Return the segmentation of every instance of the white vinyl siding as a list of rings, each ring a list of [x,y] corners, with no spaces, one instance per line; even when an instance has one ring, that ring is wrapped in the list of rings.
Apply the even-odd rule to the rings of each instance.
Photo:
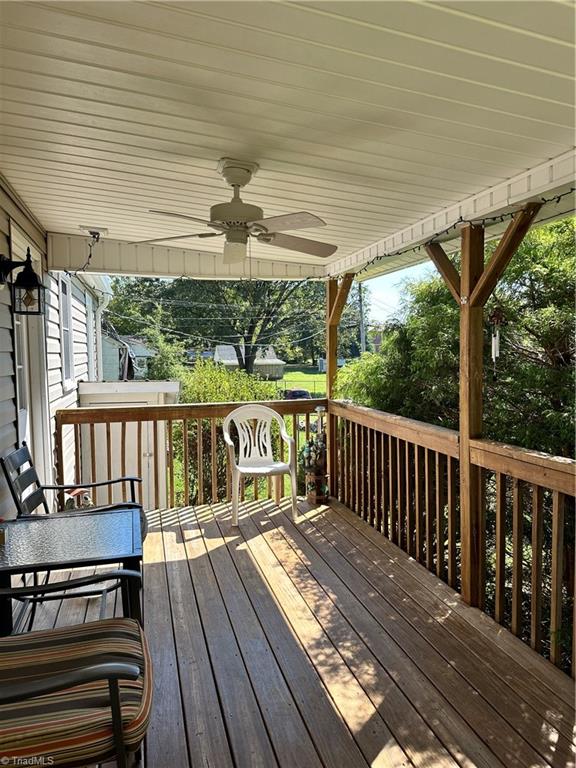
[[[46,276],[46,325],[49,411],[51,419],[51,433],[54,433],[54,415],[57,410],[78,406],[77,386],[79,381],[87,381],[90,377],[90,357],[94,366],[96,350],[89,351],[89,325],[94,332],[94,307],[86,306],[92,303],[92,297],[87,288],[78,277],[50,272]],[[64,473],[66,481],[73,481],[75,463],[73,429],[66,429],[64,435]],[[62,286],[66,286],[63,300]],[[66,358],[69,350],[70,358]]]
[[[0,289],[0,455],[5,455],[16,447],[18,438],[17,431],[16,370],[14,355],[14,333],[10,302],[10,291],[6,286]],[[42,234],[2,188],[0,188],[0,254],[10,257],[10,224],[16,222],[26,235],[31,245],[41,246],[43,240]],[[2,477],[0,477],[0,517],[7,518],[14,516],[14,507],[8,490]]]

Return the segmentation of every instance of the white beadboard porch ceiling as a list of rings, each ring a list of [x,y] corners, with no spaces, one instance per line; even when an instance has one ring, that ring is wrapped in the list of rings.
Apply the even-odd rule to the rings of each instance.
[[[257,161],[262,168],[243,193],[244,200],[262,206],[267,216],[307,209],[328,221],[325,228],[296,233],[338,244],[334,265],[427,217],[571,150],[574,133],[574,6],[563,2],[408,2],[392,2],[0,2],[2,85],[0,120],[0,170],[49,232],[79,234],[79,224],[108,227],[110,239],[125,241],[202,231],[202,227],[147,213],[149,208],[162,208],[204,217],[212,204],[229,200],[230,191],[216,172],[218,157],[229,156]],[[252,250],[256,259],[320,265],[323,261],[255,243]],[[177,246],[214,253],[222,249],[221,241],[191,239]]]

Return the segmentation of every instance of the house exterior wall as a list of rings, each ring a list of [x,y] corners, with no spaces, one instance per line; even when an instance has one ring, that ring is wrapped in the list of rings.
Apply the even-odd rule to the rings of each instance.
[[[0,455],[5,455],[16,447],[18,440],[18,409],[16,395],[16,374],[13,317],[10,308],[10,291],[5,287],[0,289]],[[16,226],[44,260],[46,251],[44,234],[37,224],[18,204],[13,196],[0,185],[0,254],[14,258],[18,255],[11,252],[10,241],[11,232]],[[2,477],[0,477],[0,517],[9,517],[13,515],[13,505],[7,488]]]
[[[48,397],[50,424],[50,435],[54,435],[54,417],[57,410],[78,406],[78,382],[89,380],[89,360],[88,325],[94,326],[95,302],[91,291],[83,284],[80,278],[62,273],[50,272],[45,275],[46,295],[46,351],[48,374]],[[65,347],[68,337],[62,333],[63,325],[64,302],[62,291],[63,283],[69,291],[70,314],[71,376],[66,376]],[[65,481],[70,482],[74,480],[75,459],[74,438],[72,429],[65,431],[64,440]],[[91,365],[95,371],[97,366],[95,345],[90,351]],[[87,302],[87,296],[91,297],[91,302]],[[91,304],[90,310],[86,307]]]
[[[66,382],[63,351],[61,274],[46,272],[46,249],[44,233],[0,180],[0,254],[16,259],[25,258],[27,246],[31,248],[35,269],[43,274],[46,291],[46,316],[25,318],[25,344],[18,345],[27,373],[28,383],[27,410],[30,432],[24,436],[22,426],[22,397],[17,392],[16,330],[18,326],[10,310],[10,292],[8,288],[0,288],[0,456],[13,450],[25,436],[28,440],[41,477],[44,481],[53,481],[53,450],[54,416],[57,409],[77,406],[78,399],[78,382],[87,380],[97,372],[96,315],[99,299],[96,291],[78,276],[65,277],[69,288],[70,310],[70,377]],[[75,466],[73,435],[72,431],[65,436],[64,456],[66,481],[74,480]],[[14,516],[14,508],[4,478],[0,476],[0,517],[8,518]]]

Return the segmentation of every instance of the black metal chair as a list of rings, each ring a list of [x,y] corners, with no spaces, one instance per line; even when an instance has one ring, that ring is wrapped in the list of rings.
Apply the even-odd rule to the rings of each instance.
[[[112,509],[129,506],[142,507],[136,500],[136,483],[141,483],[141,478],[129,476],[91,483],[52,485],[42,485],[37,474],[27,443],[23,442],[21,447],[4,457],[0,457],[0,463],[19,517],[34,513],[41,505],[46,513],[50,512],[49,505],[44,491],[65,491],[103,487],[122,483],[130,485],[130,499],[119,503],[98,506],[97,509]]]
[[[44,491],[62,491],[80,489],[88,489],[122,483],[128,483],[130,487],[130,500],[107,505],[88,508],[91,511],[137,508],[140,513],[142,540],[147,534],[147,521],[143,508],[136,500],[136,483],[140,483],[141,479],[137,477],[123,477],[95,483],[52,485],[42,485],[35,468],[27,445],[24,441],[21,447],[4,457],[0,457],[0,463],[17,512],[17,517],[31,515],[41,507],[47,515],[51,511]],[[107,594],[123,587],[115,572],[108,573],[108,579],[98,578],[97,582],[112,582],[107,586],[97,589],[83,589],[88,585],[86,581],[75,579],[60,583],[59,590],[48,589],[50,575],[48,571],[43,584],[38,585],[37,573],[33,575],[34,581],[31,587],[37,589],[34,594],[26,593],[27,587],[19,588],[12,597],[24,604],[15,625],[15,632],[21,631],[26,623],[29,632],[32,628],[38,604],[48,600],[56,600],[72,598],[101,596],[100,617],[105,617]],[[29,606],[31,610],[28,615],[26,610]]]

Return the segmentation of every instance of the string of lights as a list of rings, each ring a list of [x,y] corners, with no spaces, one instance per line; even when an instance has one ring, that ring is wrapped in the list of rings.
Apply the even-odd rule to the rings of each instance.
[[[513,211],[508,213],[496,216],[480,218],[467,219],[460,217],[450,225],[441,231],[435,233],[433,237],[426,243],[392,251],[388,253],[378,255],[364,265],[361,269],[356,272],[356,276],[360,275],[368,271],[375,265],[388,258],[401,255],[410,252],[418,252],[425,248],[428,243],[437,242],[438,238],[455,231],[464,224],[472,224],[478,226],[485,226],[493,224],[500,223],[512,218],[519,212]],[[570,189],[556,196],[549,198],[541,198],[540,201],[543,205],[550,203],[559,204],[562,199],[576,192],[576,187],[571,187]],[[556,217],[551,216],[546,219],[540,220],[539,224]]]

